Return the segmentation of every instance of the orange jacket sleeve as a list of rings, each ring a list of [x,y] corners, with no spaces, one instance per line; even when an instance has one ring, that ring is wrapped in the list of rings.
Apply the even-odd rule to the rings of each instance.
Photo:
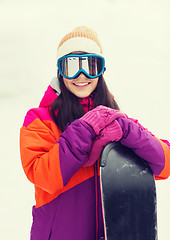
[[[43,120],[36,118],[27,126],[22,126],[20,133],[20,149],[22,165],[25,173],[28,179],[37,186],[46,191],[52,194],[58,190],[63,187],[63,181],[60,168],[59,153],[59,144],[55,142],[59,139],[60,131],[58,130],[53,122],[47,120]]]

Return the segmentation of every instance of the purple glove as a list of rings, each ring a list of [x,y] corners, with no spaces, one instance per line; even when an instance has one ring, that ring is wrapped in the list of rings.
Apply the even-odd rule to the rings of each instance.
[[[97,135],[99,134],[101,130],[105,128],[107,126],[117,118],[120,117],[124,117],[124,114],[117,110],[112,109],[108,107],[102,106],[97,106],[97,107],[88,112],[81,117],[80,119],[84,121],[90,125],[93,129]]]
[[[93,142],[91,152],[90,152],[88,157],[84,165],[83,166],[85,167],[93,165],[99,157],[103,149],[109,142],[114,141],[119,141],[122,137],[123,133],[121,128],[117,120],[114,120],[114,121],[101,131],[99,135],[97,136]]]

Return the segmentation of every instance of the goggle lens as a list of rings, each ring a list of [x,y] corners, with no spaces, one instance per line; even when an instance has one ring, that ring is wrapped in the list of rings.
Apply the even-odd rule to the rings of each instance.
[[[86,54],[82,55],[68,55],[63,57],[58,60],[58,68],[62,76],[63,76],[66,78],[71,79],[76,78],[82,71],[87,77],[91,78],[95,78],[99,76],[103,73],[104,69],[105,61],[104,63],[104,58],[100,56],[92,54]]]

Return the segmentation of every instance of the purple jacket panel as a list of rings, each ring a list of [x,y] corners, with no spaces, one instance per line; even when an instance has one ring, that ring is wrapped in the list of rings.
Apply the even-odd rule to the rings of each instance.
[[[131,120],[126,118],[118,118],[118,121],[121,127],[123,132],[123,136],[121,140],[120,141],[121,144],[126,146],[132,149],[136,154],[142,158],[147,161],[152,170],[154,175],[158,176],[161,172],[163,169],[165,165],[165,158],[163,149],[161,145],[157,139],[148,132],[143,129],[142,126],[140,126]]]
[[[63,182],[64,186],[66,185],[69,180],[83,165],[91,149],[92,141],[95,136],[95,134],[93,130],[88,124],[81,120],[77,119],[69,125],[68,125],[66,129],[61,135],[59,139],[59,153],[60,163],[61,173],[63,178]]]
[[[94,176],[71,189],[63,193],[51,202],[44,205],[38,208],[33,208],[33,221],[31,233],[31,240],[48,240],[46,239],[55,240],[73,240],[77,239],[84,240],[96,240],[96,231],[95,233],[96,225],[96,214],[95,210],[96,208],[95,187],[95,183]],[[102,214],[101,205],[99,205],[99,238],[103,236],[104,233],[103,226]]]

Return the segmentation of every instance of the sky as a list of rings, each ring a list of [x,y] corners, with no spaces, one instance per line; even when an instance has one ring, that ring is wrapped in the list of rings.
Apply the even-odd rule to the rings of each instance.
[[[45,0],[0,0],[0,80],[1,84],[0,91],[1,122],[0,129],[1,134],[0,141],[1,149],[0,174],[1,178],[0,185],[2,193],[1,200],[1,222],[0,239],[29,239],[29,233],[32,219],[31,214],[31,208],[34,203],[34,189],[31,183],[26,179],[21,166],[19,150],[19,131],[26,113],[30,108],[37,107],[50,81],[56,75],[56,52],[59,42],[63,36],[77,26],[84,25],[92,28],[97,32],[103,48],[103,55],[106,61],[106,71],[104,76],[110,90],[119,104],[122,112],[133,118],[137,118],[141,124],[147,128],[159,138],[170,140],[170,113],[169,109],[170,101],[169,93],[170,87],[170,14],[170,0],[88,0],[84,1],[76,0],[51,1]],[[163,181],[157,182],[158,214],[158,228],[159,240],[169,239],[170,192],[168,190],[170,186],[170,179]]]

